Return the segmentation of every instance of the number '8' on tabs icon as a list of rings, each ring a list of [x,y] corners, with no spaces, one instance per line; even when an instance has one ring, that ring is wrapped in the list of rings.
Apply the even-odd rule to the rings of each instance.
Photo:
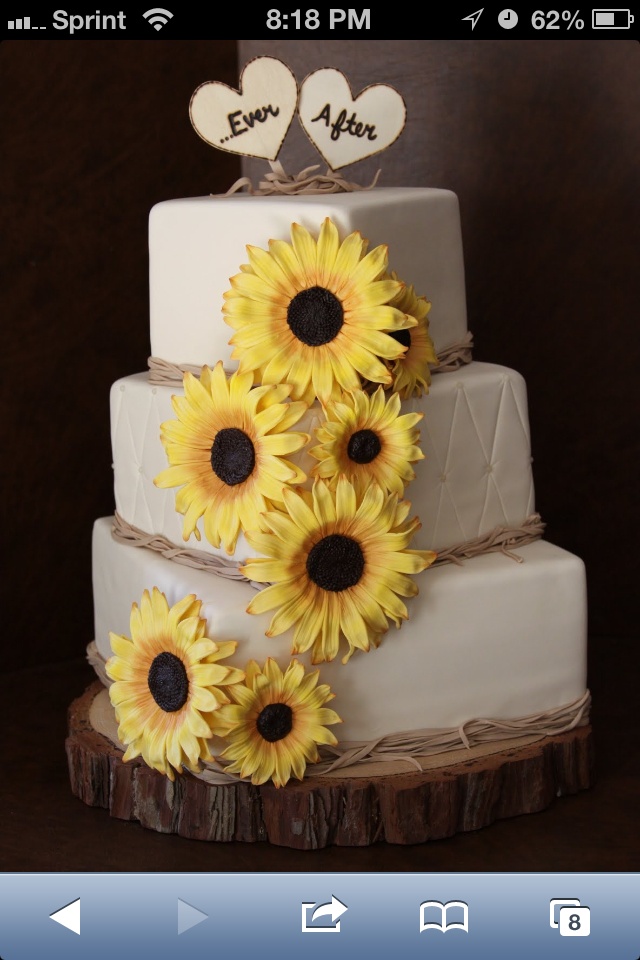
[[[559,931],[561,936],[590,936],[590,908],[585,906],[576,907],[564,906],[559,911]]]
[[[590,908],[586,906],[581,906],[579,900],[566,898],[567,899],[551,899],[550,904],[550,926],[558,929],[561,936],[568,936],[577,937],[590,935]]]

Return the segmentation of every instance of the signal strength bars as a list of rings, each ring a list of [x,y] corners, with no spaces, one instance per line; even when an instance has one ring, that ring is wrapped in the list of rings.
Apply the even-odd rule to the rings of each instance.
[[[171,12],[163,8],[151,8],[142,15],[153,28],[158,31],[174,16]]]
[[[9,30],[44,30],[47,28],[43,26],[40,27],[32,26],[30,17],[25,17],[12,20],[10,20],[6,23]]]

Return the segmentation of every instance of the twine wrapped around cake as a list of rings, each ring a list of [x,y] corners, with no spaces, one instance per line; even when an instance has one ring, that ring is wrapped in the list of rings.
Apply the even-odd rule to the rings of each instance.
[[[583,696],[569,704],[520,718],[500,720],[479,718],[467,721],[455,728],[443,729],[425,729],[384,736],[360,745],[352,745],[345,741],[339,746],[326,746],[322,748],[323,755],[334,754],[335,760],[326,760],[315,767],[314,774],[327,773],[340,769],[344,769],[368,762],[381,762],[402,761],[409,762],[419,770],[424,769],[418,759],[462,749],[471,750],[484,744],[523,737],[545,737],[563,733],[588,723],[591,700],[590,692],[586,691]]]
[[[206,571],[228,579],[251,582],[241,573],[238,562],[218,556],[176,545],[160,534],[149,534],[127,522],[115,511],[112,526],[112,536],[115,541],[134,547],[145,547],[160,554],[165,558],[193,568]]]
[[[560,734],[588,724],[592,694],[587,690],[580,698],[559,707],[518,718],[504,719],[476,718],[450,728],[430,728],[400,732],[366,741],[344,741],[334,746],[324,745],[320,748],[320,761],[307,767],[305,776],[329,775],[338,771],[357,776],[364,765],[379,764],[407,764],[419,771],[437,764],[432,759],[462,751],[470,755],[483,755],[493,752],[491,744],[502,744],[506,741],[532,742],[539,739]],[[225,772],[224,767],[217,763],[205,763],[201,771],[192,775],[212,785],[223,785],[238,782],[243,778]],[[101,716],[93,717],[94,726],[117,746],[122,747],[117,738],[117,724],[106,704]],[[106,689],[112,684],[105,670],[105,662],[94,641],[87,646],[87,660]]]
[[[162,358],[151,356],[147,360],[149,369],[148,378],[150,383],[157,386],[162,385],[182,384],[185,372],[200,378],[202,367],[197,365],[185,364],[175,364]],[[457,370],[462,366],[472,362],[473,336],[472,332],[467,332],[464,337],[460,340],[444,348],[437,354],[439,365],[431,367],[431,374],[451,372]]]
[[[240,570],[238,562],[193,549],[178,546],[160,534],[149,534],[124,520],[116,510],[112,524],[112,536],[115,541],[131,546],[148,548],[175,562],[224,577],[249,583],[257,589],[261,589],[263,585],[248,580]],[[543,537],[545,524],[537,512],[528,517],[517,527],[496,527],[487,533],[438,552],[434,565],[449,563],[463,564],[464,560],[488,553],[499,552],[520,564],[524,559],[512,551]]]

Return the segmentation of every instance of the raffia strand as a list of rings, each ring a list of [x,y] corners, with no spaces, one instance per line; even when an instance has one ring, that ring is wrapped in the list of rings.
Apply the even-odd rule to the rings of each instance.
[[[270,161],[271,172],[266,173],[255,189],[249,177],[241,177],[223,194],[211,195],[217,199],[231,197],[241,192],[254,196],[263,196],[282,195],[289,196],[343,193],[372,190],[376,185],[382,170],[378,170],[370,184],[362,185],[347,180],[336,172],[328,168],[325,174],[317,173],[321,165],[314,165],[307,167],[295,175],[288,175],[279,161]]]
[[[589,723],[591,696],[588,689],[583,695],[570,703],[519,718],[507,719],[471,719],[454,728],[427,728],[395,733],[366,741],[344,741],[334,746],[325,745],[320,748],[320,762],[308,766],[304,776],[314,776],[332,773],[338,770],[348,772],[368,763],[394,763],[401,761],[418,770],[422,770],[421,760],[462,749],[468,751],[487,744],[529,737],[535,739],[558,735]],[[224,766],[218,763],[205,764],[202,771],[195,776],[210,783],[222,785],[237,782],[240,778],[225,772]],[[94,640],[87,646],[87,659],[106,688],[112,683],[106,673],[104,660]]]
[[[263,586],[250,581],[241,572],[237,561],[227,559],[198,550],[178,546],[159,534],[149,534],[129,523],[116,511],[112,523],[112,537],[116,541],[130,546],[148,548],[170,560],[226,578],[250,583],[258,590]],[[489,553],[499,552],[520,564],[524,559],[512,551],[517,548],[522,547],[542,537],[546,526],[539,514],[535,513],[526,518],[521,525],[513,527],[496,527],[490,532],[439,551],[434,565],[449,563],[463,564],[464,560]]]
[[[148,376],[149,382],[153,385],[168,385],[183,384],[184,373],[190,373],[199,378],[202,370],[202,366],[187,364],[175,364],[162,358],[151,356],[147,360],[149,371]],[[432,374],[451,372],[472,361],[473,335],[468,332],[461,340],[448,346],[438,353],[438,365],[431,368]],[[231,374],[231,369],[227,367],[225,371],[227,375]]]

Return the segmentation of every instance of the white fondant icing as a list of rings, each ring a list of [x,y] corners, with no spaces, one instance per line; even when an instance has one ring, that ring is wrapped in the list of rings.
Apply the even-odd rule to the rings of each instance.
[[[578,558],[542,540],[517,550],[523,564],[500,554],[486,554],[463,564],[431,567],[417,577],[420,595],[407,601],[410,618],[399,631],[391,627],[378,649],[319,666],[322,681],[330,684],[336,696],[332,704],[345,722],[336,731],[340,741],[364,740],[408,730],[452,727],[476,718],[511,719],[560,707],[581,697],[586,690],[586,592],[584,566]],[[325,217],[332,217],[342,237],[358,229],[372,246],[389,246],[389,268],[431,300],[430,329],[437,351],[462,340],[467,330],[463,258],[457,197],[447,190],[392,188],[326,196],[198,198],[169,201],[152,208],[149,224],[151,332],[151,354],[176,364],[213,365],[221,359],[229,371],[235,367],[228,342],[234,331],[222,319],[223,296],[247,259],[247,244],[266,249],[271,238],[290,240],[290,224],[297,221],[316,235]],[[526,389],[521,375],[502,367],[475,362],[453,373],[434,376],[429,396],[403,402],[403,411],[423,411],[420,444],[427,458],[415,465],[416,478],[405,493],[423,524],[410,547],[440,550],[488,533],[497,526],[519,526],[534,510]],[[146,588],[159,587],[172,605],[191,592],[201,600],[212,638],[238,641],[235,665],[274,656],[285,667],[291,656],[291,633],[270,639],[264,635],[272,614],[253,616],[245,611],[254,591],[252,586],[169,561],[148,549],[114,542],[108,518],[94,524],[93,567],[96,641],[102,657],[110,656],[109,631],[129,635],[130,610]],[[145,373],[117,381],[110,394],[116,507],[126,522],[181,545],[183,519],[175,510],[175,490],[156,489],[152,481],[168,464],[160,439],[160,423],[176,418],[170,400],[182,386],[151,386]],[[294,429],[309,432],[322,421],[316,405]],[[234,556],[239,560],[255,555],[241,535]],[[225,556],[224,552],[191,537],[186,546]],[[313,461],[304,450],[297,461],[308,471]],[[309,668],[309,654],[299,656]]]
[[[441,550],[489,532],[497,526],[517,526],[534,511],[534,491],[531,471],[526,389],[522,376],[501,366],[473,362],[454,374],[434,375],[429,395],[403,402],[403,412],[422,411],[425,415],[419,426],[424,460],[414,464],[416,478],[406,489],[405,496],[412,502],[412,514],[420,517],[423,525],[412,543],[412,548]],[[175,512],[175,489],[157,489],[152,480],[169,465],[160,438],[160,423],[175,418],[170,396],[182,392],[182,386],[150,386],[146,374],[137,374],[116,382],[111,390],[111,416],[116,508],[125,521],[149,533],[159,534],[182,546],[183,517]],[[314,405],[295,428],[309,433],[323,421],[320,406]],[[225,550],[212,547],[207,541],[200,522],[201,541],[191,535],[186,545],[226,558]],[[234,556],[240,561],[257,554],[241,535]],[[304,453],[293,457],[308,472],[315,460]]]
[[[418,295],[425,295],[431,301],[430,330],[437,350],[459,341],[467,331],[463,256],[457,196],[450,191],[424,188],[388,188],[342,194],[283,197],[200,197],[162,202],[153,207],[149,221],[151,354],[178,364],[212,365],[221,359],[229,370],[235,368],[228,342],[234,331],[222,319],[223,294],[230,289],[230,280],[247,261],[247,244],[266,249],[271,238],[289,241],[291,224],[297,221],[316,235],[325,217],[330,217],[336,224],[342,238],[357,229],[369,240],[369,249],[382,243],[389,246],[389,265],[405,283],[414,285]]]
[[[367,653],[357,652],[345,666],[339,660],[319,665],[321,681],[329,683],[336,696],[332,704],[344,722],[336,731],[339,740],[361,740],[412,729],[455,726],[475,718],[510,719],[554,708],[579,698],[586,690],[586,591],[583,561],[546,541],[538,541],[516,551],[525,560],[522,564],[500,554],[488,554],[465,562],[463,566],[448,565],[432,568],[419,575],[420,595],[407,601],[410,617],[398,631],[392,626],[379,647]],[[264,634],[271,615],[248,615],[245,609],[254,592],[249,584],[228,581],[166,560],[151,551],[113,542],[109,517],[95,522],[93,542],[93,566],[96,642],[103,657],[110,656],[109,631],[129,636],[131,603],[140,601],[143,591],[157,585],[171,605],[192,592],[201,599],[211,638],[239,641],[233,664],[243,667],[249,659],[263,660],[273,655],[283,667],[290,659],[291,633],[269,639]],[[308,654],[298,656],[309,667]]]

